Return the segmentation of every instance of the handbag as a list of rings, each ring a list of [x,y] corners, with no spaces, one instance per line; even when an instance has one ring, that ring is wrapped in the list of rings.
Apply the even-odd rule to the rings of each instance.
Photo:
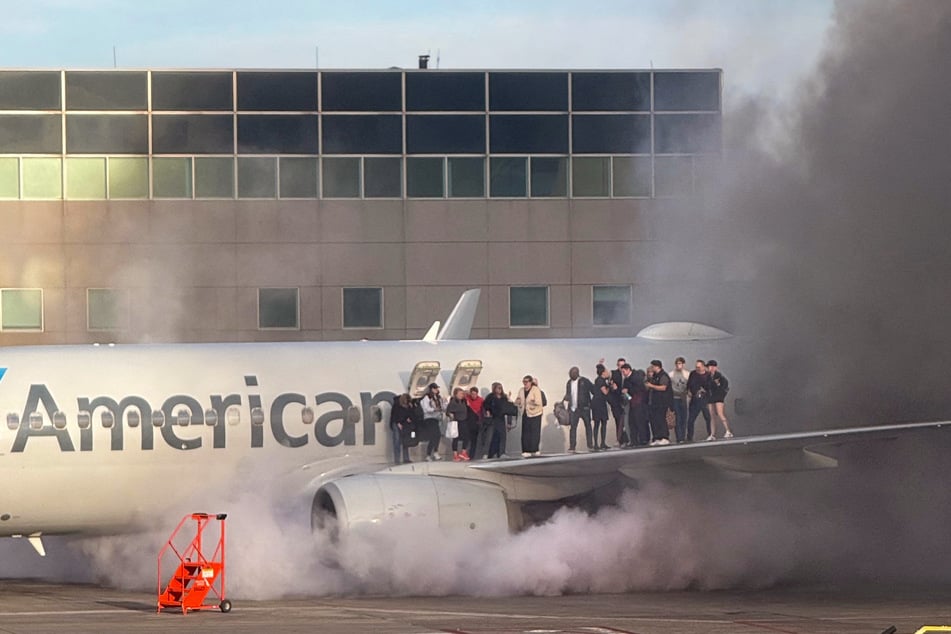
[[[459,436],[458,427],[458,422],[455,420],[448,421],[446,426],[445,437],[449,439],[454,439]]]

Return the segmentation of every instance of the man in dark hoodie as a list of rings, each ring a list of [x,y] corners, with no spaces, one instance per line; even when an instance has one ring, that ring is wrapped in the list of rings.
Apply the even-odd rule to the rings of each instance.
[[[404,393],[394,398],[391,410],[389,423],[392,440],[394,464],[407,463],[411,462],[409,458],[409,446],[415,438],[415,425],[413,421],[413,408],[409,394]]]

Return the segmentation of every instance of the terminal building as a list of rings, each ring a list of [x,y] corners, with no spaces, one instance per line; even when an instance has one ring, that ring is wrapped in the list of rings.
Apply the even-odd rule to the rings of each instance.
[[[652,219],[670,202],[699,194],[720,160],[723,74],[718,70],[154,70],[0,70],[0,345],[114,342],[394,339],[420,337],[435,319],[444,318],[463,289],[483,289],[473,336],[490,338],[627,336],[656,320],[702,319],[703,315],[662,315],[653,310],[650,262],[658,247]]]

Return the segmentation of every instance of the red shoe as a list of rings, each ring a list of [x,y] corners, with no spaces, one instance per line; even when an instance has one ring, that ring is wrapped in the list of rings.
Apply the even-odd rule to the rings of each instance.
[[[458,462],[463,460],[459,453],[460,452],[453,452],[453,461]]]
[[[460,453],[460,458],[464,461],[470,461],[471,459],[467,451],[468,450],[462,450]]]

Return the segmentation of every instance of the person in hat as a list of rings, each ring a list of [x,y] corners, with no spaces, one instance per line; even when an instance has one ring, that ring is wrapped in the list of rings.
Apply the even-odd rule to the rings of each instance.
[[[442,459],[439,453],[439,447],[441,435],[440,430],[440,419],[444,416],[446,403],[440,394],[439,384],[431,383],[420,402],[423,412],[423,438],[427,439],[426,461],[438,461]]]
[[[645,385],[648,391],[648,398],[649,416],[652,438],[651,445],[656,446],[670,444],[669,435],[669,428],[667,424],[667,413],[672,407],[672,393],[670,377],[664,369],[660,360],[655,359],[650,362],[652,370]]]
[[[721,422],[725,430],[724,438],[730,438],[734,437],[725,414],[725,399],[729,390],[729,382],[726,376],[719,371],[717,360],[708,360],[707,366],[710,377],[709,381],[710,387],[710,395],[709,410],[711,417],[711,430],[710,435],[706,440],[716,440],[716,425],[718,418]]]

